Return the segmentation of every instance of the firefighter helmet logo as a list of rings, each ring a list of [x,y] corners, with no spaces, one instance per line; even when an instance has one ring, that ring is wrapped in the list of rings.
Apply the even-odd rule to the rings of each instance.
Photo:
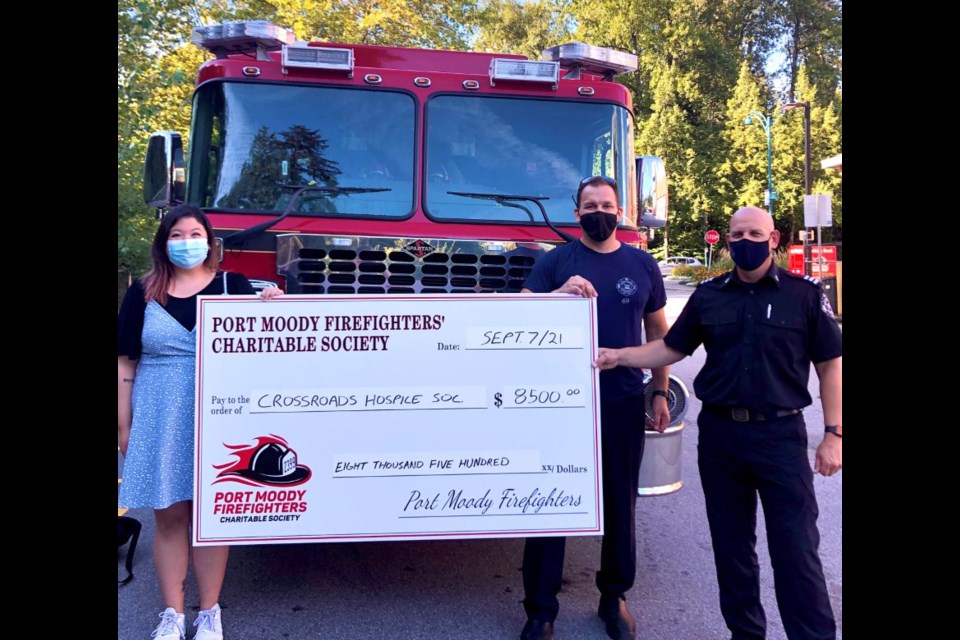
[[[419,239],[410,243],[403,247],[404,250],[418,258],[422,258],[427,255],[435,251],[435,248],[423,240]]]
[[[312,473],[309,467],[299,464],[296,452],[290,447],[285,439],[272,434],[268,437],[258,437],[255,445],[224,445],[233,450],[232,455],[236,456],[237,460],[221,465],[213,465],[219,472],[214,484],[226,481],[232,481],[253,486],[294,486],[306,482]]]

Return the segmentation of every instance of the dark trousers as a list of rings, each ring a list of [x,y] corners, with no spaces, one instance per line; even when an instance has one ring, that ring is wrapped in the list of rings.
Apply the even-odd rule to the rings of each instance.
[[[778,606],[787,636],[792,640],[823,640],[836,638],[836,629],[819,554],[818,509],[813,486],[812,470],[807,455],[807,434],[802,414],[761,422],[736,422],[731,417],[703,410],[698,417],[699,434],[698,461],[712,540],[719,586],[721,611],[734,640],[761,640],[765,637],[766,621],[759,594],[759,564],[755,550],[757,502],[758,494],[763,506]]]
[[[596,583],[603,599],[621,597],[633,586],[636,570],[635,512],[640,464],[643,452],[645,420],[643,398],[639,396],[616,402],[607,403],[601,402],[601,441],[603,500],[605,534],[602,541],[600,571],[597,572]],[[551,621],[555,620],[559,609],[557,595],[561,589],[566,537],[528,538],[525,543],[522,571],[525,594],[524,605],[528,617]]]

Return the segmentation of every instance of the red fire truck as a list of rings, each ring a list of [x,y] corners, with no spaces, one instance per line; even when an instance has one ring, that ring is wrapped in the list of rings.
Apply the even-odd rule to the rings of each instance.
[[[582,178],[602,174],[618,180],[625,217],[617,235],[621,241],[646,247],[647,229],[665,225],[667,212],[667,185],[663,163],[656,157],[635,157],[632,101],[628,90],[612,78],[636,69],[635,55],[575,42],[545,50],[541,61],[528,60],[524,56],[295,41],[292,32],[261,20],[203,27],[195,30],[192,41],[217,56],[200,67],[194,96],[188,159],[178,133],[162,131],[151,136],[146,160],[144,192],[147,203],[161,210],[184,201],[207,211],[222,245],[224,267],[247,275],[259,288],[273,283],[292,293],[334,293],[338,294],[518,292],[536,259],[555,245],[579,236],[572,199]]]

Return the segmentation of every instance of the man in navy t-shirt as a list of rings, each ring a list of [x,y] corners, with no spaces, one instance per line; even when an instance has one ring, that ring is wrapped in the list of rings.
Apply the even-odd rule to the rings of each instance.
[[[617,348],[642,345],[642,327],[649,342],[663,337],[668,329],[664,311],[666,300],[663,280],[656,262],[649,254],[620,242],[613,234],[623,214],[615,180],[598,175],[580,182],[575,213],[584,233],[580,240],[558,247],[538,260],[522,291],[565,293],[597,298],[599,346]],[[605,533],[602,544],[601,567],[595,580],[601,595],[598,613],[605,623],[607,634],[616,640],[636,638],[636,625],[625,603],[625,593],[633,586],[636,568],[635,512],[640,464],[644,445],[645,413],[641,370],[622,367],[600,373],[600,386]],[[553,623],[560,607],[557,598],[561,585],[566,538],[531,538],[526,541],[523,560],[524,606],[528,619],[521,635],[521,640],[550,640],[553,636]],[[652,383],[660,393],[653,399],[654,417],[652,427],[662,432],[671,420],[667,405],[668,367],[654,369]]]

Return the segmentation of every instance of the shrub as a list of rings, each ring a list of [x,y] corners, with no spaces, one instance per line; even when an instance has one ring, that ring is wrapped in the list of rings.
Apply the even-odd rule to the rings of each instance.
[[[708,270],[706,267],[692,267],[693,273],[692,278],[695,283],[699,283],[704,280],[728,273],[729,269],[717,268],[712,268]]]

